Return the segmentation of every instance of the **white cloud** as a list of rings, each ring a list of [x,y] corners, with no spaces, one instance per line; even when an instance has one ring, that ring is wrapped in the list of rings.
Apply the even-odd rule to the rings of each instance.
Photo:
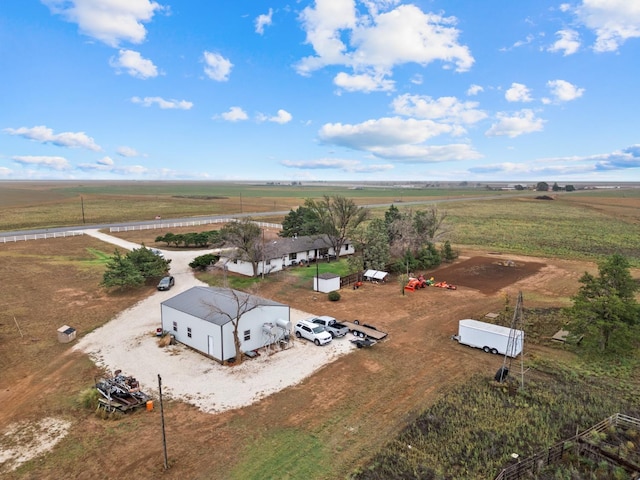
[[[109,62],[110,66],[116,69],[118,74],[123,70],[133,77],[143,79],[152,78],[158,76],[158,70],[151,60],[143,58],[140,53],[132,50],[120,50],[117,57],[112,57]]]
[[[221,116],[224,120],[234,122],[248,119],[248,114],[240,107],[236,106],[232,106],[229,111],[222,113]]]
[[[485,135],[490,136],[506,136],[513,138],[523,134],[537,132],[543,130],[544,120],[535,117],[535,113],[529,109],[524,109],[512,115],[504,113],[497,113],[498,122],[492,125]]]
[[[360,150],[369,150],[381,145],[385,146],[422,143],[432,137],[451,132],[452,127],[429,120],[403,119],[399,117],[387,117],[375,120],[368,120],[362,123],[353,125],[337,123],[329,123],[322,126],[319,132],[320,139],[324,142]]]
[[[410,82],[416,85],[421,85],[423,82],[423,76],[420,74],[415,74],[411,77]]]
[[[147,174],[151,172],[148,168],[140,165],[122,166],[117,166],[113,160],[109,157],[105,157],[93,163],[83,163],[78,165],[76,169],[87,172],[101,172],[124,176],[139,175]]]
[[[451,161],[472,160],[482,158],[482,156],[469,145],[465,144],[449,144],[447,145],[403,145],[387,147],[381,146],[371,150],[377,157],[392,159],[400,163],[435,163]]]
[[[270,26],[272,23],[273,8],[269,8],[268,14],[262,14],[257,17],[255,21],[255,32],[261,35],[264,33],[264,26]]]
[[[615,51],[628,39],[640,37],[640,3],[635,0],[583,0],[576,10],[577,17],[585,26],[595,32],[597,38],[593,47],[596,52],[606,52]]]
[[[228,81],[233,65],[228,59],[217,53],[205,51],[203,55],[204,57],[205,67],[204,69],[205,73],[210,79],[218,81]]]
[[[98,40],[112,47],[118,47],[120,43],[124,41],[138,44],[144,41],[147,32],[143,24],[151,20],[155,12],[164,9],[158,3],[147,0],[42,0],[52,13],[61,15],[68,21],[77,24],[81,33]]]
[[[474,96],[478,94],[479,93],[484,91],[484,87],[474,84],[472,84],[469,88],[466,93],[469,96]]]
[[[427,96],[405,94],[397,97],[393,100],[392,104],[394,112],[398,114],[426,119],[437,119],[447,123],[460,124],[473,124],[487,117],[487,114],[481,110],[477,109],[478,103],[469,101],[465,102],[461,102],[455,97],[441,97],[437,99],[433,99]]]
[[[467,47],[458,42],[459,31],[455,28],[456,18],[430,13],[425,13],[413,4],[401,5],[387,12],[379,13],[379,9],[386,9],[396,5],[396,1],[371,1],[365,2],[369,14],[358,14],[354,0],[316,0],[315,5],[304,9],[299,18],[307,35],[306,42],[314,48],[315,55],[303,58],[296,66],[298,73],[305,75],[329,65],[341,65],[352,68],[354,75],[373,72],[378,75],[390,75],[394,66],[409,63],[424,65],[440,60],[447,68],[452,66],[458,71],[468,71],[474,61]]]
[[[12,174],[13,172],[12,170],[6,167],[0,167],[0,176],[8,176]]]
[[[57,171],[68,170],[72,167],[64,157],[54,156],[13,156],[12,160],[17,163],[27,166],[34,166]]]
[[[333,169],[351,173],[370,173],[390,170],[394,168],[392,164],[377,164],[367,165],[358,160],[326,158],[304,161],[283,160],[279,163],[288,168],[293,168],[307,170],[324,170]]]
[[[339,87],[347,91],[360,91],[368,93],[374,91],[390,91],[394,89],[395,82],[391,80],[385,79],[383,74],[371,74],[367,73],[363,74],[355,74],[351,75],[343,72],[339,72],[334,79],[334,84]]]
[[[185,100],[174,100],[176,99],[167,100],[160,97],[147,97],[141,98],[136,96],[131,99],[132,103],[140,104],[146,107],[149,107],[155,104],[162,109],[172,109],[189,110],[193,107],[193,103]]]
[[[50,143],[59,146],[85,148],[94,151],[100,151],[101,147],[96,144],[93,138],[89,137],[83,132],[66,132],[54,134],[52,129],[45,126],[36,126],[31,128],[25,127],[21,127],[17,129],[9,128],[3,130],[11,135],[15,135],[42,143]]]
[[[356,150],[369,152],[378,157],[408,163],[429,163],[454,160],[473,159],[481,156],[467,144],[456,144],[436,146],[427,145],[423,142],[439,135],[457,132],[457,127],[427,119],[405,119],[398,117],[388,117],[353,125],[345,124],[326,124],[319,130],[319,139],[325,143],[337,145]]]
[[[579,49],[581,44],[579,38],[579,34],[574,30],[567,29],[556,32],[556,34],[559,38],[553,45],[548,48],[548,51],[553,52],[562,52],[564,56],[567,56],[576,53]]]
[[[141,155],[136,151],[136,150],[131,147],[125,146],[120,146],[122,147],[118,147],[116,151],[120,155],[124,157],[136,157]]]
[[[282,109],[277,110],[277,115],[269,117],[263,114],[258,114],[256,118],[259,122],[266,121],[282,124],[285,124],[291,121],[293,117],[290,113]]]
[[[598,175],[594,178],[602,179],[603,173],[615,171],[623,172],[630,169],[640,169],[640,145],[634,145],[625,149],[609,153],[586,156],[579,156],[548,158],[537,159],[526,163],[513,163],[509,162],[475,167],[469,169],[470,173],[489,174],[497,174],[503,178],[508,177],[512,178],[517,176],[556,177],[561,176],[574,177],[579,174],[588,173]]]
[[[505,99],[510,102],[531,102],[530,90],[523,84],[513,82],[511,86],[505,93]]]
[[[551,92],[558,102],[564,102],[574,100],[582,96],[585,90],[584,88],[579,88],[569,82],[562,80],[553,80],[546,83]]]

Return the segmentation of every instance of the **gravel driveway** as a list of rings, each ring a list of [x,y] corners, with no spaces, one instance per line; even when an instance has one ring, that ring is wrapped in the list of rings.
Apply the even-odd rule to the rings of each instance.
[[[157,396],[158,374],[162,377],[163,395],[192,404],[206,412],[217,412],[249,405],[275,392],[298,383],[326,364],[353,350],[355,346],[346,338],[336,339],[326,346],[318,347],[308,341],[292,338],[291,348],[279,351],[265,351],[258,357],[244,361],[240,366],[226,367],[181,345],[176,345],[163,348],[159,347],[155,335],[156,328],[161,327],[160,308],[161,302],[194,286],[207,286],[194,277],[188,265],[194,257],[207,252],[181,252],[161,250],[166,258],[171,260],[171,273],[176,279],[175,287],[168,291],[158,291],[123,312],[103,326],[80,339],[73,349],[87,353],[96,364],[112,372],[120,368],[124,374],[136,377],[144,391]],[[94,230],[85,230],[86,234],[129,250],[141,246]],[[300,310],[290,309],[291,322],[314,315]]]

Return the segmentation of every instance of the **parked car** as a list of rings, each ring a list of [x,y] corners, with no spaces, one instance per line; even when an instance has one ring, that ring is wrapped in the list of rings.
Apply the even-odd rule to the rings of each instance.
[[[164,254],[159,250],[154,248],[151,248],[150,251],[154,254],[161,258],[164,258]]]
[[[172,289],[170,288],[174,286],[175,282],[175,281],[173,276],[164,276],[160,281],[157,286],[158,291],[159,290],[167,290]]]
[[[295,334],[297,338],[305,338],[308,340],[312,341],[317,345],[324,345],[330,343],[332,339],[332,335],[322,326],[318,325],[306,320],[300,320],[295,327]]]

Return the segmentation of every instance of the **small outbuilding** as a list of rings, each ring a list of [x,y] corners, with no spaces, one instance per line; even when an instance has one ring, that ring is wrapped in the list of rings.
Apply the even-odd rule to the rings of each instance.
[[[271,344],[288,341],[291,333],[290,306],[228,288],[212,287],[193,287],[161,303],[161,319],[163,331],[173,336],[175,340],[196,350],[222,363],[237,357],[234,339],[234,332],[236,323],[242,352],[251,352]]]
[[[381,271],[369,269],[364,272],[363,277],[366,281],[371,281],[382,282],[386,281],[388,274],[388,272]]]
[[[76,338],[76,329],[66,325],[64,325],[57,330],[57,335],[59,343],[68,343],[72,341]]]
[[[340,276],[336,274],[327,272],[314,277],[314,291],[325,293],[327,293],[340,290]]]

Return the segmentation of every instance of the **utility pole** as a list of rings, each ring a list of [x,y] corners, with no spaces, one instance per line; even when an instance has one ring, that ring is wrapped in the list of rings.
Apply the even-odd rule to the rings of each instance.
[[[165,426],[163,406],[162,395],[162,383],[160,374],[158,374],[159,398],[161,414],[162,433],[162,437],[164,457],[164,469],[168,471],[168,462],[166,441]]]
[[[84,225],[85,223],[85,216],[84,209],[83,198],[81,195],[81,203],[82,217],[82,221]]]

